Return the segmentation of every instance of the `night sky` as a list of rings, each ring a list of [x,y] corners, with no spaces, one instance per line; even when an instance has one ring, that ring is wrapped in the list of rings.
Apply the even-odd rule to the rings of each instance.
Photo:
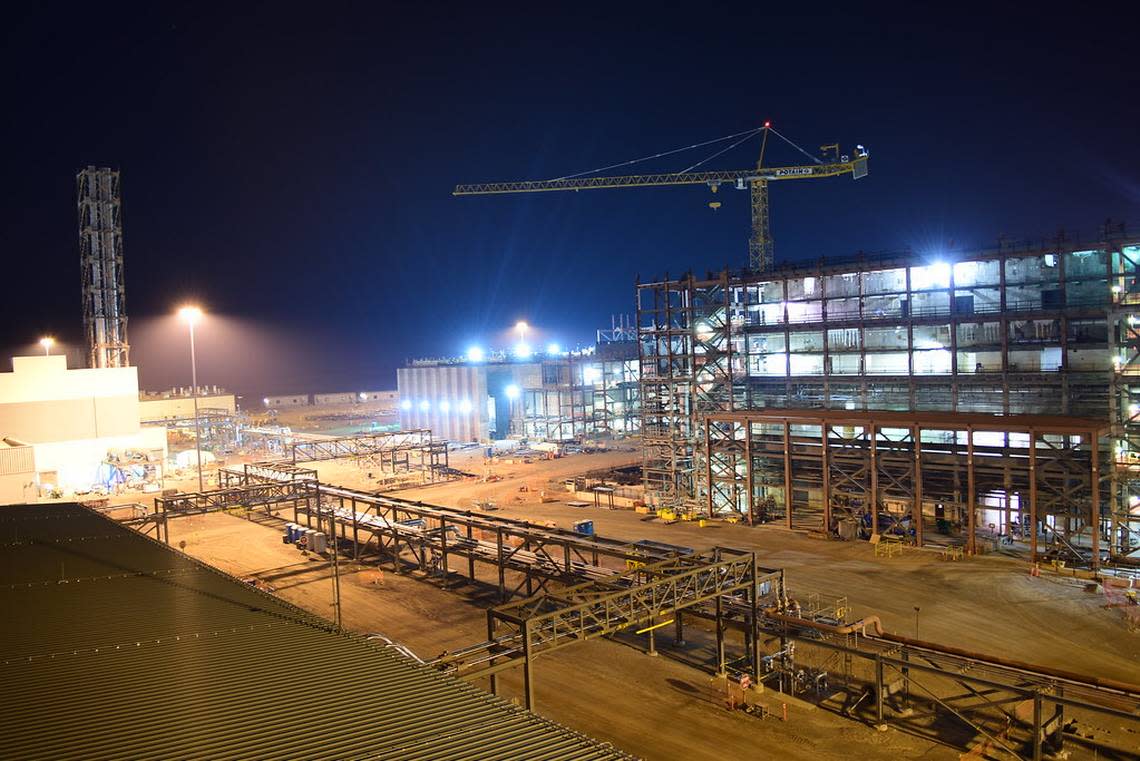
[[[8,11],[4,31],[4,324],[0,345],[20,354],[43,333],[53,333],[82,356],[74,175],[85,164],[117,166],[123,173],[127,298],[133,361],[148,389],[189,383],[185,330],[167,316],[182,302],[196,299],[211,313],[199,343],[199,378],[246,393],[395,387],[394,369],[409,357],[459,354],[472,342],[497,345],[518,318],[565,345],[586,342],[617,313],[633,313],[634,280],[747,263],[748,194],[694,187],[462,198],[449,195],[455,183],[556,177],[757,127],[765,120],[811,151],[824,143],[863,144],[871,150],[871,175],[773,185],[771,207],[777,262],[878,251],[990,244],[1001,234],[1040,238],[1062,228],[1091,232],[1108,217],[1140,225],[1139,68],[1121,15],[1108,9],[1063,17],[966,9],[827,12],[822,5],[718,4],[589,5],[399,3],[275,3],[188,4],[24,4]],[[718,169],[754,165],[758,145],[754,140],[716,162]],[[643,166],[676,172],[712,152],[712,148]],[[774,147],[772,163],[796,163],[797,154]]]

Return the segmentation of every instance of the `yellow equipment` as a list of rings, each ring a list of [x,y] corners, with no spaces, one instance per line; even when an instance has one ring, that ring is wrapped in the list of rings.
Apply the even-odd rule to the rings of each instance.
[[[820,151],[829,155],[828,160],[812,157],[771,127],[770,121],[761,127],[741,134],[746,138],[762,132],[760,157],[755,168],[738,170],[695,171],[616,176],[578,176],[539,181],[522,181],[457,185],[452,194],[458,196],[595,189],[690,185],[707,185],[715,193],[721,184],[727,184],[739,190],[749,189],[751,193],[751,213],[752,231],[749,243],[749,264],[752,271],[763,272],[773,268],[773,246],[770,234],[768,204],[768,182],[775,181],[830,177],[850,174],[856,180],[868,175],[869,152],[860,145],[856,147],[854,156],[841,155],[837,144],[822,146]],[[795,166],[764,167],[763,162],[769,132],[773,133],[807,155],[814,163]]]

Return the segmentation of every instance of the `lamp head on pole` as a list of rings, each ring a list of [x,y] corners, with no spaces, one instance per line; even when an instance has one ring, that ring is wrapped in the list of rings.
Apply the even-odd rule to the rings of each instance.
[[[45,350],[45,355],[49,355],[52,347],[54,346],[55,342],[54,338],[50,336],[44,336],[39,341],[39,345]]]
[[[203,317],[203,312],[198,306],[192,305],[187,305],[179,308],[178,315],[183,321],[192,326],[201,321]]]

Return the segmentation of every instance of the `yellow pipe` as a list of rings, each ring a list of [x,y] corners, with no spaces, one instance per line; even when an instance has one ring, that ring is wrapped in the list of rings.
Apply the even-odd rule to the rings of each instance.
[[[674,622],[675,619],[669,619],[669,620],[644,628],[636,631],[636,634],[640,634],[648,632],[665,626],[669,624]]]

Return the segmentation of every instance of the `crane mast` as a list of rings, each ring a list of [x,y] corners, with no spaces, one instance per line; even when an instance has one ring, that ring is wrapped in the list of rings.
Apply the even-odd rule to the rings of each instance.
[[[771,125],[766,122],[762,129],[763,135],[759,160],[755,168],[742,170],[721,170],[610,176],[584,176],[549,180],[479,183],[457,185],[452,194],[456,196],[482,195],[617,188],[652,187],[686,185],[707,185],[714,193],[723,185],[750,192],[751,234],[749,241],[749,268],[757,272],[771,271],[774,264],[769,218],[768,182],[831,177],[850,174],[856,180],[868,175],[869,153],[861,146],[857,146],[854,156],[840,155],[838,145],[823,146],[821,150],[833,152],[833,160],[827,161],[808,156],[816,163],[790,166],[764,167],[764,154]]]

